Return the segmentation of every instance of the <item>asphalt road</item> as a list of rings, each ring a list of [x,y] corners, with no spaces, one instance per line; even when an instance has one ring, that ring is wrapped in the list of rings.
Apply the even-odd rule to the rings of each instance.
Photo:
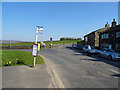
[[[118,61],[111,61],[106,59],[100,58],[94,55],[92,56],[87,56],[84,52],[83,54],[80,50],[76,50],[72,48],[69,46],[63,46],[65,47],[50,49],[43,49],[38,53],[43,56],[47,59],[48,62],[57,74],[60,79],[61,83],[63,84],[65,88],[118,88],[118,78],[120,77],[120,73],[118,71],[120,64],[120,62]]]

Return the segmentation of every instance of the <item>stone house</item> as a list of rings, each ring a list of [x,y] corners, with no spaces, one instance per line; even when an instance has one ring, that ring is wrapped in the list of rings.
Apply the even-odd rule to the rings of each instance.
[[[97,48],[99,48],[99,39],[100,41],[99,37],[100,33],[104,31],[105,31],[110,28],[109,24],[107,23],[106,23],[104,28],[101,28],[90,33],[84,36],[84,45],[88,45],[88,44]]]
[[[115,18],[112,23],[112,26],[107,30],[103,32],[101,32],[99,38],[100,36],[99,40],[99,44],[100,48],[107,48],[116,50],[120,50],[120,25],[116,25]]]

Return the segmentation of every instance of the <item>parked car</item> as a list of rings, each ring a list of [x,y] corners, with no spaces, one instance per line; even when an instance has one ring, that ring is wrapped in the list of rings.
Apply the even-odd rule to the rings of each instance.
[[[82,50],[82,45],[80,44],[72,44],[72,46],[73,48]]]
[[[83,47],[83,52],[90,54],[97,54],[97,48],[96,50],[93,46],[87,45]]]
[[[43,42],[41,42],[41,47],[45,47],[47,45]]]
[[[98,50],[98,56],[100,56],[106,58],[110,60],[120,60],[120,53],[113,51],[115,50],[109,49],[101,49],[103,50]]]
[[[72,47],[75,48],[76,48],[76,44],[72,44]]]
[[[78,49],[82,50],[82,48],[83,48],[81,44],[76,44],[76,49]]]

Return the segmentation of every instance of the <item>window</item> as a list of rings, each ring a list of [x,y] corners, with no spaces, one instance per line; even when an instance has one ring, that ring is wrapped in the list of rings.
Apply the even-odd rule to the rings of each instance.
[[[120,44],[116,44],[116,50],[120,50]]]
[[[101,39],[107,39],[108,38],[108,34],[102,34],[101,37]]]
[[[101,36],[101,39],[103,39],[103,33]]]
[[[107,35],[106,33],[105,38],[108,38],[108,34]]]
[[[116,37],[120,37],[120,32],[116,32]]]

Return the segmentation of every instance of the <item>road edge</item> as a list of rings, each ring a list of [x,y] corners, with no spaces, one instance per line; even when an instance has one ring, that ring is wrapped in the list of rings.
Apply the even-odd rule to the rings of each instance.
[[[65,87],[62,82],[59,76],[55,70],[55,68],[54,70],[48,61],[48,59],[42,55],[39,56],[43,57],[44,60],[47,68],[48,73],[49,73],[52,80],[52,85],[56,88],[65,88]]]

